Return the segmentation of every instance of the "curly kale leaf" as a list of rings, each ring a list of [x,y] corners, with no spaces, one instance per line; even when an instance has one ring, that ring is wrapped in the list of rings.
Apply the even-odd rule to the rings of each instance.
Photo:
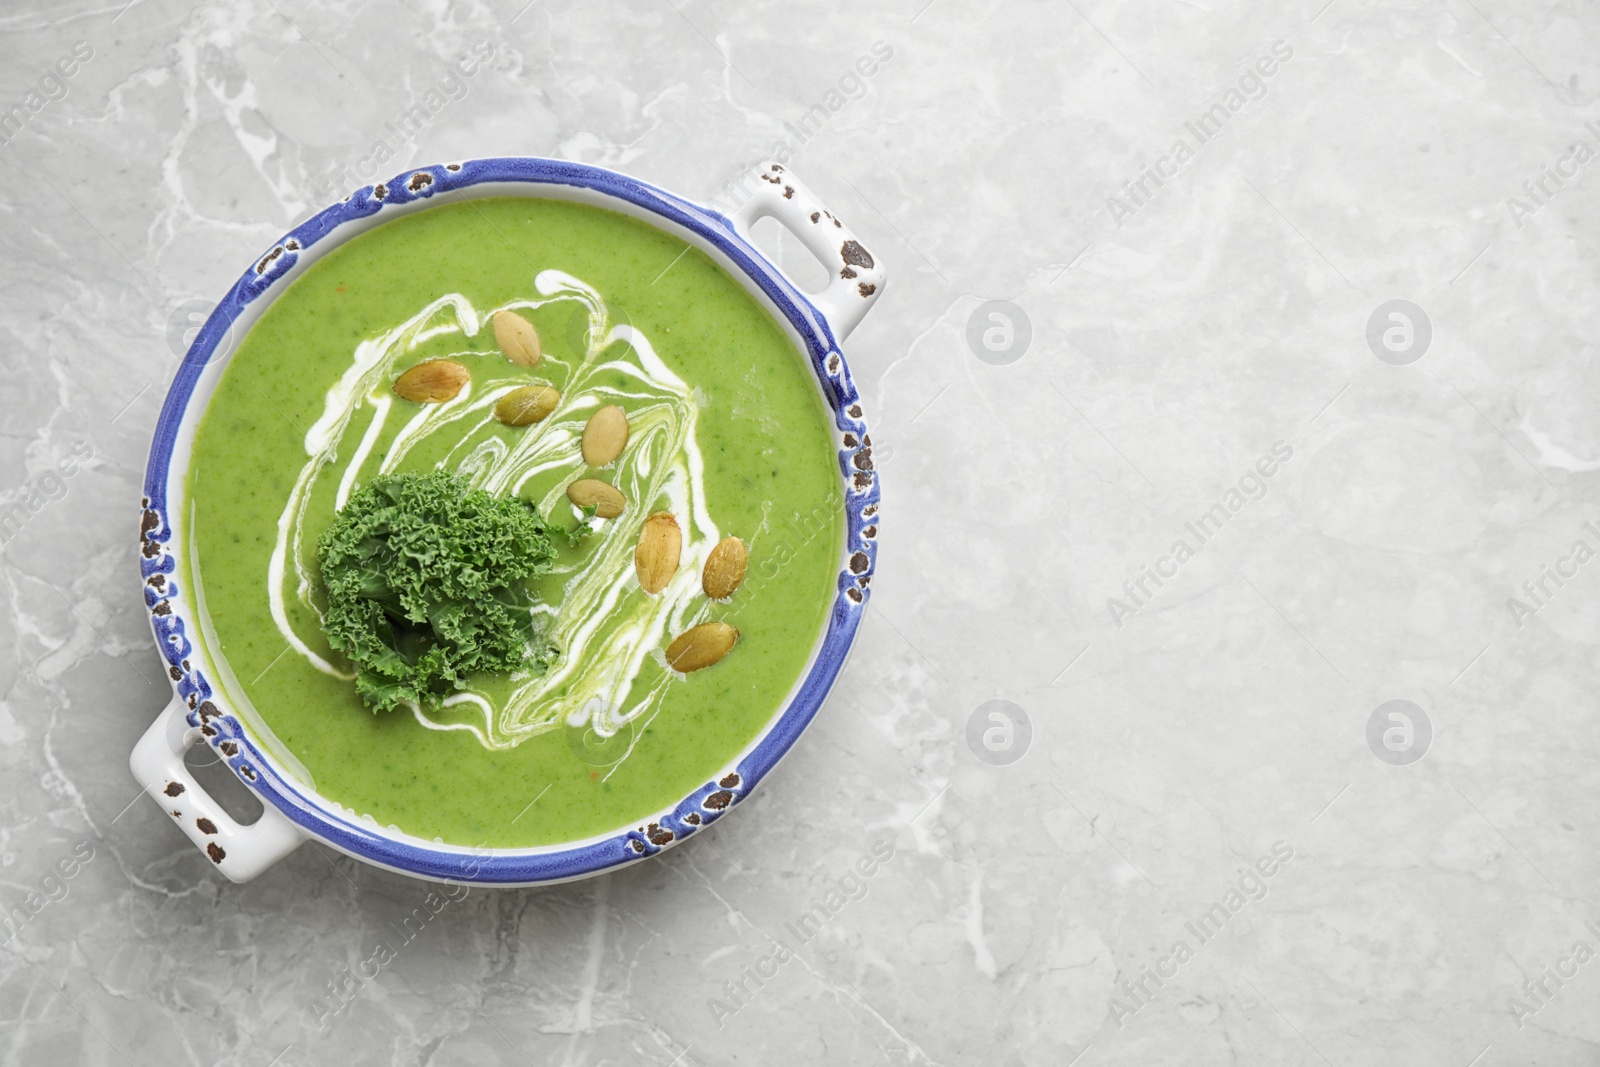
[[[597,513],[598,505],[584,505],[580,507],[581,516],[571,529],[564,531],[569,548],[576,549],[582,541],[592,535],[595,531],[591,521]]]
[[[447,689],[464,689],[468,674],[547,668],[555,652],[533,627],[533,600],[524,580],[549,570],[555,554],[543,520],[532,504],[471,488],[451,472],[383,475],[354,492],[319,542],[319,563],[329,602],[323,626],[332,647],[345,653],[357,668],[357,691],[373,710],[391,710],[404,700],[433,705]]]

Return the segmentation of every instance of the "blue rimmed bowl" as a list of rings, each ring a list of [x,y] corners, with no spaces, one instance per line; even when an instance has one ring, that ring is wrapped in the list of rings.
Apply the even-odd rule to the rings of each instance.
[[[201,327],[168,392],[152,442],[141,506],[139,557],[144,600],[175,691],[173,700],[136,745],[129,762],[135,778],[224,875],[238,882],[251,879],[311,837],[379,867],[424,879],[501,886],[537,885],[586,877],[653,855],[699,831],[737,806],[791,748],[817,713],[840,671],[858,630],[875,563],[879,489],[861,404],[840,346],[882,292],[883,268],[842,223],[779,163],[764,164],[746,184],[748,199],[728,216],[619,173],[586,165],[536,158],[492,158],[418,168],[360,190],[291,231],[247,269]],[[186,477],[196,429],[234,346],[267,306],[316,260],[343,242],[404,214],[460,199],[508,195],[577,201],[630,215],[698,247],[738,280],[781,322],[809,364],[832,419],[846,517],[834,603],[803,675],[763,729],[740,755],[675,804],[636,825],[562,845],[504,849],[458,847],[423,839],[354,818],[271,758],[212,684],[219,650],[210,649],[181,575],[187,574]],[[205,742],[262,802],[263,814],[252,824],[237,823],[210,797],[184,765],[189,748]],[[775,218],[829,269],[829,284],[819,293],[805,294],[749,238],[755,221]]]

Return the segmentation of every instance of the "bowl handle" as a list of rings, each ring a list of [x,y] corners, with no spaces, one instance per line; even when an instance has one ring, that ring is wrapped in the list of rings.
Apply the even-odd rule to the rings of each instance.
[[[130,757],[130,768],[137,782],[175,820],[194,844],[214,862],[224,875],[235,882],[249,881],[297,848],[305,839],[293,822],[264,800],[261,818],[247,826],[237,823],[214,801],[191,775],[184,762],[185,752],[202,738],[200,729],[188,725],[186,703],[174,698],[136,745]]]
[[[882,292],[886,279],[883,265],[865,249],[853,233],[780,163],[771,162],[761,165],[755,173],[757,190],[733,215],[731,221],[748,242],[752,225],[761,218],[773,217],[795,235],[829,272],[830,282],[822,292],[806,296],[823,313],[840,341],[853,331]]]

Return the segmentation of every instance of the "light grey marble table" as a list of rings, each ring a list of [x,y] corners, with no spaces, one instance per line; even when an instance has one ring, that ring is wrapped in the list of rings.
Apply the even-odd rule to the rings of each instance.
[[[0,1025],[6,1064],[747,1064],[751,1063],[1516,1065],[1600,1063],[1600,746],[1595,738],[1600,575],[1600,191],[1600,12],[1552,0],[1060,3],[736,4],[141,2],[93,6],[12,0],[0,15],[0,438],[5,612],[0,782]],[[747,809],[695,841],[617,875],[546,890],[470,891],[399,936],[431,889],[309,844],[250,885],[227,884],[134,788],[126,755],[168,696],[135,582],[135,522],[145,451],[188,326],[278,234],[347,190],[423,161],[531,153],[603,164],[726,207],[743,169],[778,153],[889,263],[889,291],[846,347],[873,423],[885,493],[880,580],[840,692]],[[400,948],[374,979],[351,977],[379,940]],[[808,266],[797,244],[767,236],[797,274]],[[872,877],[846,879],[877,848]]]

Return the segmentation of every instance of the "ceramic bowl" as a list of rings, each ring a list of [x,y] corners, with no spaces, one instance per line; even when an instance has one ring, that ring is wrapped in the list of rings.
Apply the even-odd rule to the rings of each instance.
[[[172,701],[137,744],[129,761],[136,780],[225,876],[248,881],[310,838],[383,868],[425,879],[502,886],[536,885],[585,877],[650,857],[700,831],[741,803],[789,750],[815,716],[836,679],[859,627],[875,562],[880,492],[860,400],[839,345],[883,292],[883,267],[839,220],[779,163],[758,168],[745,203],[728,216],[633,178],[593,166],[536,158],[490,158],[413,169],[355,193],[295,228],[249,266],[203,324],[170,387],[156,428],[144,482],[138,552],[144,601],[175,692]],[[835,594],[826,626],[800,679],[760,733],[739,756],[674,805],[605,835],[552,846],[500,849],[458,847],[412,836],[351,815],[272,760],[213,686],[217,650],[210,649],[182,577],[188,544],[186,478],[196,428],[234,346],[266,307],[318,258],[342,242],[410,212],[458,199],[506,195],[569,200],[611,209],[644,221],[697,247],[742,283],[775,316],[807,359],[832,420],[845,517]],[[262,817],[249,825],[237,823],[204,791],[185,765],[186,751],[205,742],[263,803]],[[765,216],[778,220],[829,270],[830,282],[821,292],[807,295],[750,240],[750,227]]]

